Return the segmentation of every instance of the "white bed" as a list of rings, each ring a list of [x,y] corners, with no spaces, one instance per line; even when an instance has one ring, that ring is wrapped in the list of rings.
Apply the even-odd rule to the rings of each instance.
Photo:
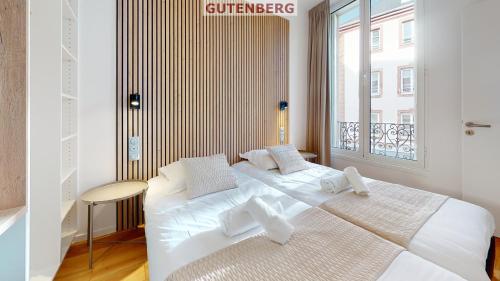
[[[489,280],[485,268],[491,237],[494,232],[495,226],[494,219],[490,213],[481,207],[462,201],[450,198],[443,205],[414,236],[408,248],[409,251],[460,275],[468,280]],[[247,161],[242,161],[232,166],[237,170],[261,181],[272,187],[312,206],[318,206],[336,195],[321,191],[320,180],[323,176],[342,172],[331,168],[311,163],[309,169],[282,176],[278,170],[261,170]]]
[[[223,211],[245,202],[253,195],[259,196],[270,197],[282,203],[285,217],[290,218],[311,207],[303,202],[299,201],[248,176],[236,172],[238,179],[238,188],[208,195],[188,201],[185,191],[168,196],[165,186],[169,183],[163,177],[157,177],[150,180],[145,205],[147,245],[150,279],[154,281],[163,280],[173,272],[183,266],[223,248],[263,231],[259,228],[232,238],[227,238],[220,229],[218,215]],[[463,280],[461,277],[444,269],[409,252],[403,251],[392,263],[378,280],[410,280],[437,280],[442,281]]]

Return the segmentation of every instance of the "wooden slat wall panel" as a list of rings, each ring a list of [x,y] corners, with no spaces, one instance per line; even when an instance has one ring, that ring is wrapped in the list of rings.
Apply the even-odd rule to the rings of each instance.
[[[225,153],[231,164],[239,161],[238,153],[279,143],[279,128],[283,127],[288,132],[288,113],[278,111],[279,100],[288,100],[288,85],[289,25],[287,20],[274,16],[244,17],[204,17],[200,0],[117,0],[117,180],[132,179],[148,179],[157,175],[158,168],[184,157],[194,157]],[[125,230],[143,223],[142,198],[138,197],[117,204],[117,230]],[[141,140],[141,161],[128,161],[128,138],[132,136],[139,136]],[[128,105],[130,93],[141,93],[141,110],[130,110]],[[289,142],[287,133],[284,142]]]
[[[25,205],[26,191],[26,79],[26,0],[0,0],[0,7],[0,180],[0,211]]]

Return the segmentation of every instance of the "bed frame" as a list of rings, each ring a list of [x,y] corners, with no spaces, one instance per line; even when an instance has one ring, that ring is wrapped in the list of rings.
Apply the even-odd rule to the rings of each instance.
[[[491,280],[492,279],[493,279],[495,263],[496,245],[496,238],[493,236],[491,239],[490,243],[490,247],[489,249],[487,258],[486,263],[486,271]]]

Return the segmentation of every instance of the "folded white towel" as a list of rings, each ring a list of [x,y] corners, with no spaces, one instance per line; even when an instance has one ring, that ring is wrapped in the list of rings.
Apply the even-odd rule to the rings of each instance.
[[[253,218],[246,209],[246,203],[234,207],[223,212],[219,214],[219,218],[221,226],[222,231],[226,236],[231,237],[244,233],[255,228],[260,225]],[[283,213],[283,205],[279,201],[270,205],[275,210],[280,214]]]
[[[344,173],[348,180],[352,186],[356,194],[361,195],[367,195],[370,191],[369,187],[366,184],[356,168],[354,167],[348,167],[344,169]]]
[[[246,209],[250,214],[265,230],[267,232],[267,236],[273,241],[283,245],[287,243],[294,231],[294,226],[289,223],[283,216],[279,214],[272,208],[268,205],[260,198],[256,197],[252,197],[246,204]]]
[[[244,233],[258,226],[258,224],[252,217],[245,209],[245,205],[243,204],[235,207],[231,209],[225,211],[219,214],[219,218],[221,226],[222,231],[226,236],[231,237]]]
[[[341,192],[350,188],[350,184],[347,178],[344,174],[335,174],[337,175],[332,175],[326,176],[320,179],[320,183],[321,189],[322,191],[334,193],[336,194]]]

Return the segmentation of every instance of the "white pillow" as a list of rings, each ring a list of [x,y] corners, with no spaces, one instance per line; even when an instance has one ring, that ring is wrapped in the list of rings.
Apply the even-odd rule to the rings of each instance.
[[[158,176],[158,177],[151,178],[148,182],[148,193],[151,192],[155,194],[156,195],[163,195],[160,197],[166,196],[177,193],[182,191],[186,188],[181,188],[178,182],[169,181],[169,180],[162,176]],[[153,190],[153,189],[158,189],[154,191]]]
[[[186,175],[185,170],[181,162],[182,161],[177,161],[160,168],[159,169],[159,174],[172,181],[184,181],[185,183]]]
[[[288,145],[284,145],[271,147],[267,148],[268,151],[277,163],[279,167],[281,174],[287,174],[298,171],[304,170],[309,168],[307,163],[298,151],[294,145],[290,144]]]
[[[261,169],[266,170],[277,169],[278,167],[277,163],[274,160],[271,156],[268,151],[263,149],[264,150],[253,150],[240,155],[240,157],[246,159],[252,164]]]
[[[236,178],[224,154],[214,155],[214,156],[195,158],[181,159],[181,162],[184,167],[186,175],[187,192],[190,199],[202,196],[204,195],[237,187]]]
[[[159,174],[163,177],[169,181],[169,185],[172,190],[171,193],[174,193],[182,191],[186,189],[186,173],[181,161],[177,161],[160,168],[159,169]]]

